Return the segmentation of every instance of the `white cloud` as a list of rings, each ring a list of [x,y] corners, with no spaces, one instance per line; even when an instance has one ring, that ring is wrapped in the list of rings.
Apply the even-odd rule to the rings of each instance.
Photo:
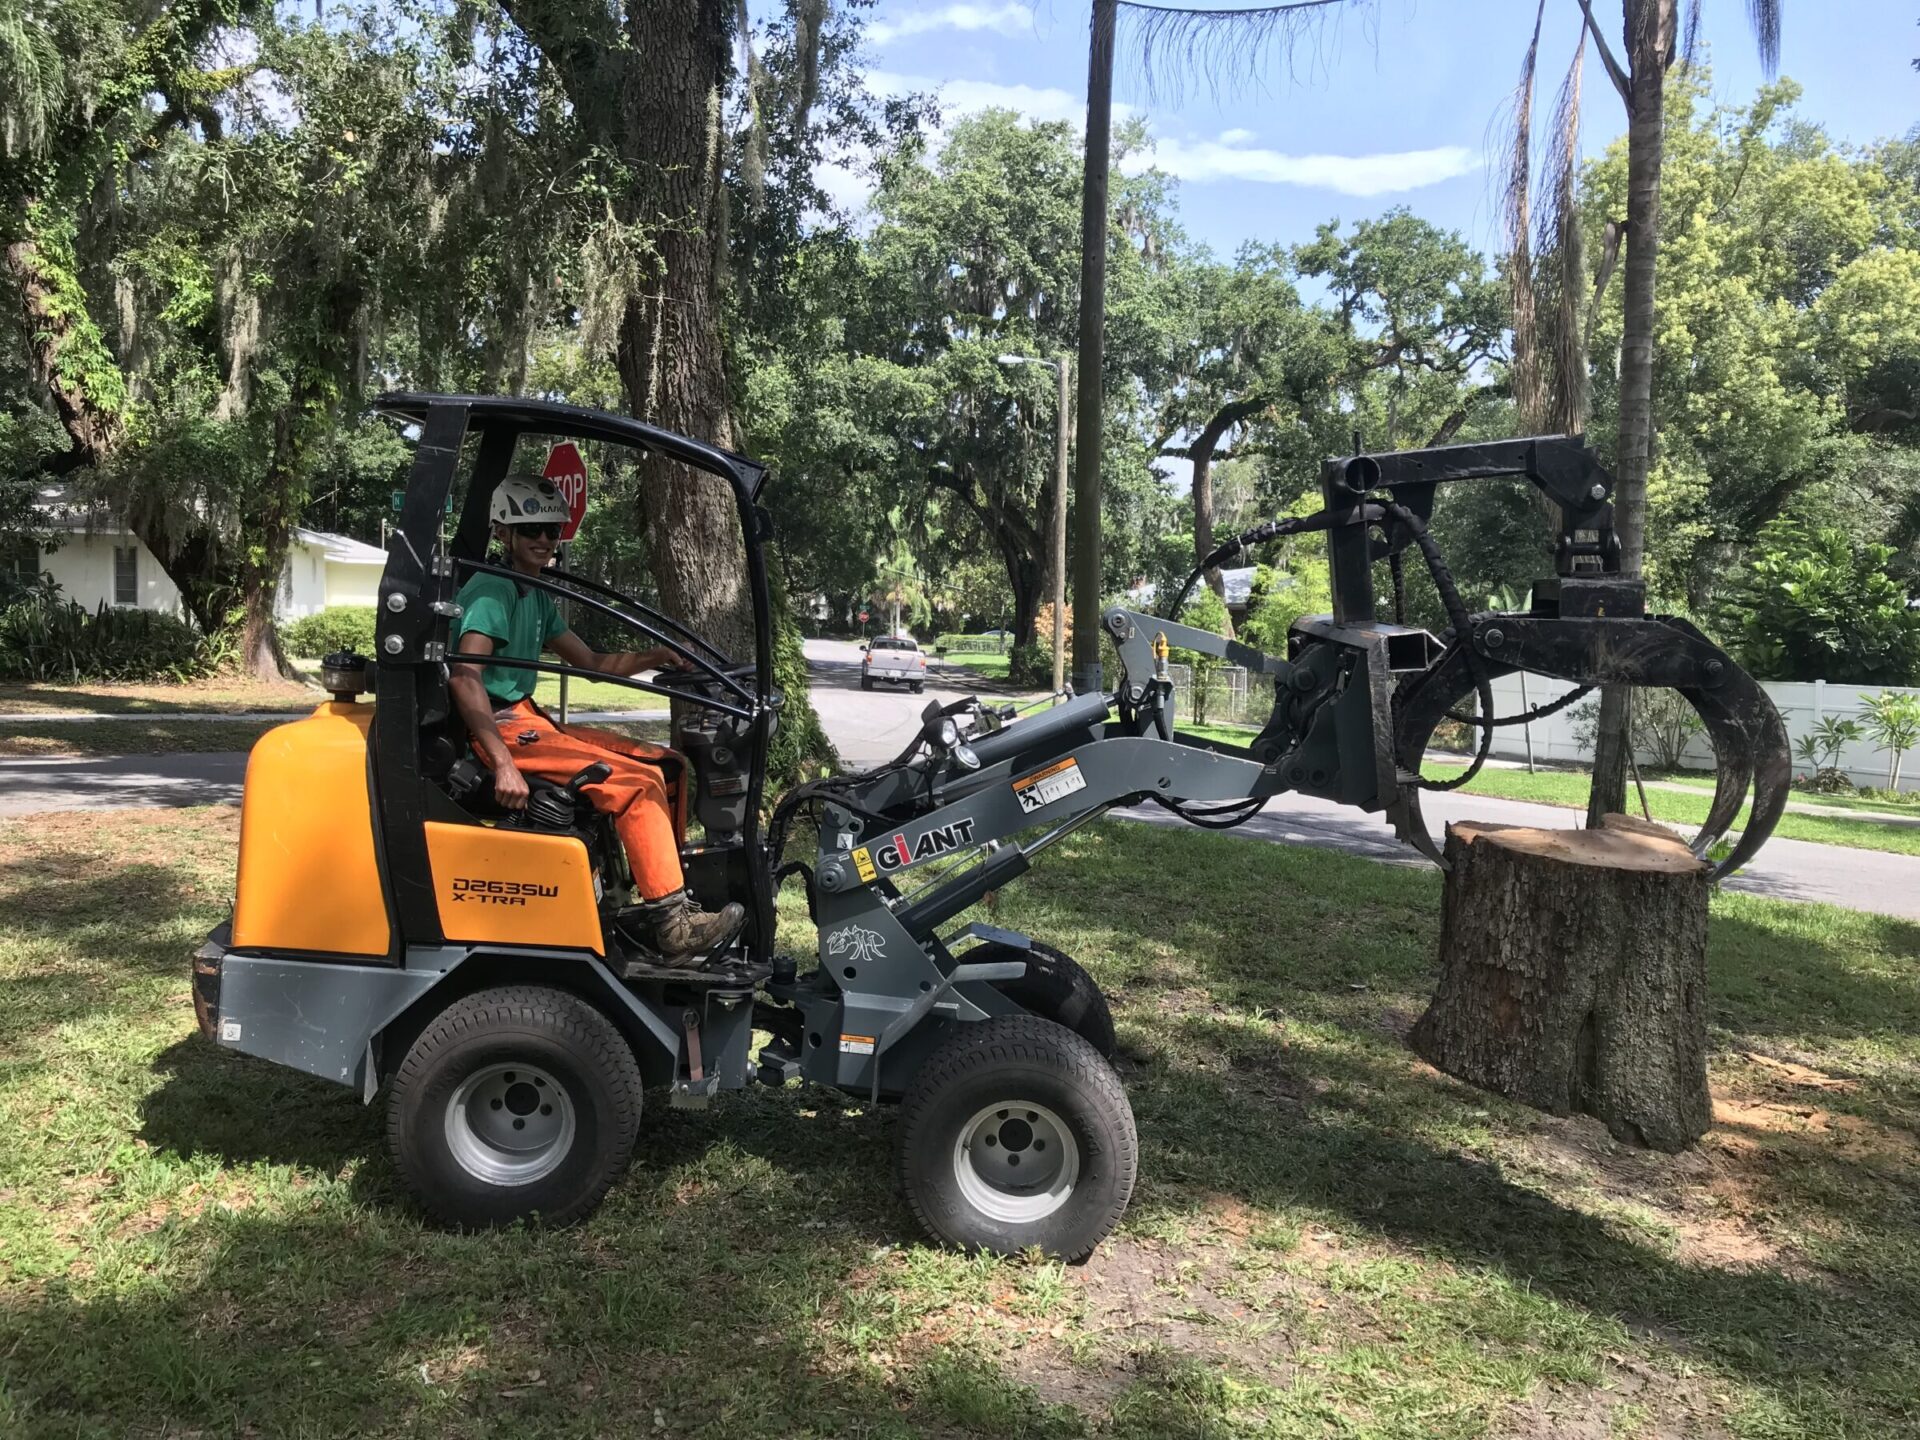
[[[881,18],[870,21],[864,27],[864,37],[875,46],[884,46],[897,39],[943,29],[971,32],[988,31],[1008,35],[1031,31],[1034,21],[1032,9],[1027,4],[1005,3],[993,6],[967,3],[953,3],[934,9],[910,10],[894,18]]]
[[[1151,154],[1131,157],[1126,167],[1132,171],[1155,167],[1188,182],[1241,181],[1327,188],[1346,195],[1368,197],[1420,188],[1473,172],[1482,166],[1481,156],[1463,146],[1446,146],[1423,150],[1355,155],[1292,155],[1268,149],[1249,148],[1228,139],[1238,133],[1230,131],[1218,140],[1191,141],[1157,136]]]
[[[1236,128],[1222,132],[1218,138],[1218,143],[1228,146],[1242,146],[1257,138],[1255,132],[1249,130]]]
[[[995,108],[1012,110],[1038,121],[1066,120],[1084,123],[1086,106],[1085,97],[1057,88],[961,79],[941,81],[925,77],[876,70],[866,73],[867,85],[875,94],[888,97],[917,93],[934,93],[947,119]],[[1115,114],[1122,117],[1131,113],[1131,107],[1115,103]]]

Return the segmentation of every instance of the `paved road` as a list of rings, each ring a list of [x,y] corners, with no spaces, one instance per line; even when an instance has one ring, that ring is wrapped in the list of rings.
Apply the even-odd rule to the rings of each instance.
[[[64,760],[0,760],[0,816],[63,808],[234,803],[240,798],[246,756],[238,754],[176,754]],[[1920,921],[1920,858],[1775,838],[1756,861],[1728,882],[1729,888],[1780,898],[1826,902]],[[936,669],[923,696],[900,690],[859,691],[857,645],[811,640],[806,648],[815,673],[813,696],[828,732],[849,764],[868,765],[890,758],[904,746],[928,701],[966,694],[965,676]],[[1284,796],[1269,802],[1260,816],[1229,834],[1279,843],[1308,844],[1402,865],[1427,863],[1396,842],[1381,818],[1308,797]],[[1428,822],[1437,833],[1447,821],[1467,819],[1558,828],[1575,825],[1579,811],[1479,796],[1434,793],[1424,799]],[[1183,824],[1154,805],[1122,813],[1147,823]]]

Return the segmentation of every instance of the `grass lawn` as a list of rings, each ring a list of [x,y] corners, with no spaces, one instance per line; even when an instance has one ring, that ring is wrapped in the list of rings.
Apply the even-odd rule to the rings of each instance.
[[[115,720],[63,723],[6,723],[0,734],[0,757],[75,756],[239,751],[248,750],[261,735],[286,719],[214,721]]]
[[[1875,794],[1834,794],[1796,790],[1793,796],[1794,802],[1827,808],[1898,813],[1905,808],[1920,815],[1920,791],[1882,792]],[[1699,772],[1659,772],[1657,778],[1663,782],[1711,791],[1713,784],[1711,777]],[[1650,781],[1656,777],[1649,773],[1644,777]]]
[[[306,712],[325,697],[314,688],[295,683],[271,684],[229,675],[189,684],[114,684],[87,682],[72,684],[0,682],[0,715],[28,717],[36,713],[63,712],[140,715],[173,713],[244,712]]]
[[[1774,834],[1783,838],[1909,854],[1920,854],[1920,826],[1901,825],[1841,814],[1832,817],[1789,812],[1781,816]],[[1524,770],[1488,767],[1465,787],[1468,792],[1584,809],[1590,781],[1584,772],[1542,771],[1530,775]],[[1710,805],[1709,793],[1693,794],[1651,787],[1645,791],[1653,819],[1681,826],[1696,825],[1704,820]],[[1443,778],[1461,767],[1429,761],[1422,771],[1432,778]],[[1638,813],[1638,794],[1629,785],[1629,809]],[[1734,828],[1745,822],[1747,812],[1744,808]]]
[[[569,707],[574,710],[666,711],[671,703],[666,697],[602,681],[588,681],[575,678],[568,681]],[[542,705],[557,712],[559,702],[560,676],[542,675],[534,697]]]
[[[1123,1227],[1083,1266],[961,1257],[922,1245],[889,1176],[894,1113],[822,1091],[753,1089],[697,1114],[650,1105],[633,1169],[594,1219],[576,1230],[454,1236],[421,1225],[384,1159],[380,1115],[343,1090],[215,1049],[193,1033],[186,956],[228,903],[235,810],[63,814],[0,828],[0,1122],[0,1433],[25,1435],[902,1436],[1898,1436],[1920,1420],[1920,929],[1874,916],[1725,895],[1715,898],[1710,1007],[1719,1124],[1695,1153],[1667,1158],[1616,1146],[1595,1123],[1546,1117],[1453,1083],[1412,1059],[1401,1040],[1429,990],[1439,888],[1433,873],[1227,837],[1110,822],[1077,833],[1001,900],[995,917],[1078,953],[1112,994],[1142,1143],[1141,1183]],[[797,896],[782,910],[796,947],[809,938]]]
[[[989,677],[1007,679],[1009,672],[1009,659],[1008,655],[983,652],[955,652],[937,658],[939,663],[963,666]]]
[[[1782,815],[1774,833],[1783,838],[1920,856],[1920,826],[1899,825],[1841,814],[1830,816],[1789,812]],[[1580,809],[1585,809],[1590,781],[1586,772],[1545,770],[1530,774],[1523,770],[1492,766],[1482,769],[1464,792]],[[1655,820],[1683,827],[1703,823],[1710,806],[1711,780],[1700,781],[1700,796],[1649,786],[1646,800]],[[1244,727],[1218,726],[1182,726],[1182,732],[1235,745],[1246,745],[1257,732]],[[1430,759],[1422,769],[1427,778],[1443,779],[1459,770],[1460,765]],[[1828,797],[1795,794],[1793,800],[1825,804]],[[1629,810],[1638,814],[1638,794],[1629,786]],[[1734,828],[1743,823],[1748,813],[1744,808]],[[1857,808],[1874,808],[1862,800]]]

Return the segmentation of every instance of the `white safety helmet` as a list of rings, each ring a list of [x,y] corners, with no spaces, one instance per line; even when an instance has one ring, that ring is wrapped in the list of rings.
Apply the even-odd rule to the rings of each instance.
[[[547,479],[529,474],[509,475],[497,485],[493,493],[490,515],[493,523],[511,526],[544,523],[568,524],[571,511],[554,485]]]

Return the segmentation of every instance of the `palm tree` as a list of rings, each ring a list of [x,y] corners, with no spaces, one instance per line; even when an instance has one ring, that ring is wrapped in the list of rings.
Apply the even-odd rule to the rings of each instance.
[[[1655,287],[1659,231],[1659,184],[1663,159],[1665,75],[1680,51],[1680,0],[1621,0],[1626,66],[1622,66],[1595,18],[1592,0],[1577,0],[1607,74],[1622,98],[1628,113],[1628,204],[1618,411],[1616,522],[1625,574],[1639,574],[1644,556],[1647,481],[1652,447],[1652,399]],[[1597,825],[1602,814],[1624,809],[1628,694],[1621,686],[1603,691],[1587,823]],[[1781,14],[1780,0],[1746,0],[1763,67],[1771,74],[1778,64]],[[1687,17],[1688,46],[1697,31],[1699,12],[1696,0]]]

